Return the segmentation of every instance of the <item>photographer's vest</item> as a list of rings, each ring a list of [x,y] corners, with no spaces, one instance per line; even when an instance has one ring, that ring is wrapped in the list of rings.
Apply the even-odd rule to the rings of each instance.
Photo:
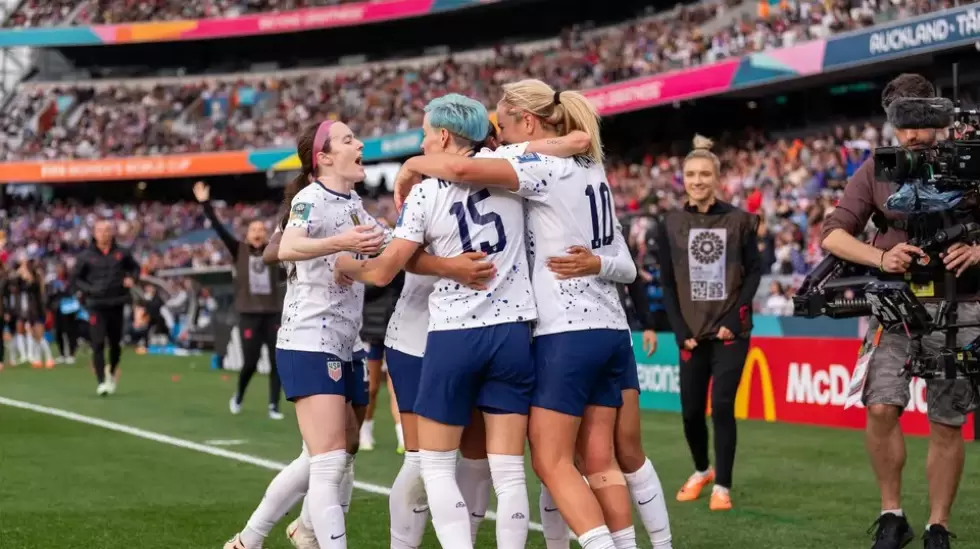
[[[686,324],[695,339],[716,335],[722,319],[736,306],[744,278],[742,259],[742,245],[755,229],[752,216],[746,212],[726,205],[719,204],[711,208],[731,208],[726,212],[704,214],[683,209],[670,211],[664,216],[670,249],[676,287],[664,291],[675,290],[681,313]],[[735,335],[748,335],[752,325],[746,325],[744,333]]]
[[[235,289],[235,306],[238,314],[272,314],[281,312],[284,298],[284,287],[279,266],[268,266],[264,264],[261,253],[253,255],[251,247],[242,241],[239,246],[236,262]]]

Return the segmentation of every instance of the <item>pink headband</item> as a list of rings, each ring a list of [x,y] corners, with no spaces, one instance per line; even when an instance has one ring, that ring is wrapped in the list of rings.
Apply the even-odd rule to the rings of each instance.
[[[314,138],[312,154],[312,166],[315,174],[316,170],[316,157],[317,153],[322,152],[324,146],[329,139],[329,135],[330,129],[334,121],[330,120],[325,120],[319,125]]]

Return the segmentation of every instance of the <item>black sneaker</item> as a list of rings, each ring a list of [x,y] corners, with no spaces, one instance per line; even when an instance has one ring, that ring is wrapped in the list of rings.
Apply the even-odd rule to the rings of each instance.
[[[924,549],[950,549],[950,539],[956,539],[955,535],[951,533],[942,525],[934,524],[929,527],[923,534],[924,545]]]
[[[914,538],[914,534],[906,517],[897,515],[893,513],[885,513],[876,520],[869,529],[868,533],[874,532],[872,549],[901,549],[910,543]]]

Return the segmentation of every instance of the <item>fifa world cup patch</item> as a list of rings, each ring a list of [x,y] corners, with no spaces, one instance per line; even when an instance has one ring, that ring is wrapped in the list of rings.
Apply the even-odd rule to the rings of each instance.
[[[310,203],[297,203],[292,207],[289,220],[292,221],[308,221],[313,205]]]
[[[333,360],[327,362],[328,375],[333,381],[338,382],[341,380],[343,373],[342,362]]]

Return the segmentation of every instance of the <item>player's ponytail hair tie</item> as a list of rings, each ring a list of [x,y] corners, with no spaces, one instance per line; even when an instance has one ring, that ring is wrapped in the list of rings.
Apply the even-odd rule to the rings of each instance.
[[[553,102],[555,106],[556,106],[561,104],[560,97],[561,91],[557,91],[554,93]]]
[[[311,178],[316,172],[316,165],[317,167],[316,157],[318,153],[323,151],[324,146],[329,139],[329,134],[333,121],[331,120],[325,120],[319,125],[315,134],[313,143],[311,164],[312,168]]]

